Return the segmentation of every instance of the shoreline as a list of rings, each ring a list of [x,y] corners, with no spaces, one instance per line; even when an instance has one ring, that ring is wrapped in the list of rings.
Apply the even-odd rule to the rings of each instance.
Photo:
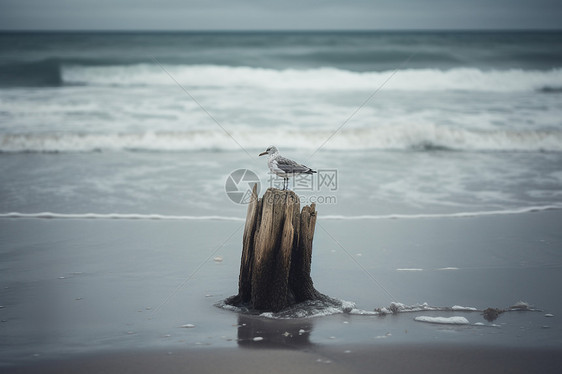
[[[129,213],[67,213],[45,212],[26,213],[18,212],[0,212],[0,219],[43,219],[84,220],[126,220],[175,221],[226,221],[245,222],[245,217],[239,216],[211,215],[184,215]],[[467,211],[443,213],[402,213],[378,215],[328,215],[317,217],[321,221],[364,221],[407,220],[416,220],[472,218],[491,216],[496,216],[517,215],[531,213],[538,213],[548,211],[557,211],[562,210],[562,204],[548,204],[550,205],[520,207],[498,210]],[[301,207],[309,205],[306,201],[301,203]]]
[[[507,308],[522,299],[542,311],[504,313],[490,326],[479,312],[457,310],[453,312],[429,311],[382,316],[366,316],[342,313],[319,317],[282,320],[241,314],[215,307],[216,303],[236,293],[240,262],[242,231],[239,222],[219,221],[109,220],[1,219],[0,236],[5,241],[0,250],[0,331],[4,339],[0,345],[0,368],[9,372],[75,372],[85,366],[85,372],[151,372],[159,367],[168,372],[181,372],[189,362],[195,372],[237,370],[251,370],[250,363],[276,369],[284,362],[295,372],[320,369],[324,372],[372,372],[374,367],[391,372],[412,372],[416,367],[444,371],[459,363],[484,373],[507,367],[513,372],[548,372],[562,352],[562,305],[555,286],[560,283],[561,210],[512,215],[412,220],[358,221],[324,221],[316,233],[311,275],[318,290],[331,297],[353,301],[359,309],[370,310],[397,301],[409,305],[427,302],[433,306],[450,306]],[[438,325],[413,320],[417,316],[466,318],[470,325]],[[369,275],[388,288],[396,300],[391,300]]]

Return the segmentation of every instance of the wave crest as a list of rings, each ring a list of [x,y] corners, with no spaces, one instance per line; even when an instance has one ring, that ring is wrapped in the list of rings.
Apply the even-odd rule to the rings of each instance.
[[[187,151],[218,150],[227,151],[240,149],[234,138],[245,149],[254,149],[256,144],[269,144],[271,139],[279,139],[278,146],[285,148],[294,148],[314,150],[333,134],[329,130],[268,129],[243,129],[229,131],[230,135],[218,129],[216,130],[198,130],[179,132],[107,133],[50,133],[6,134],[0,135],[0,152],[83,152],[106,151]],[[562,130],[487,130],[454,129],[449,127],[432,125],[395,125],[370,128],[344,129],[321,148],[328,150],[407,150],[425,151],[446,150],[469,151],[547,151],[558,152],[562,151]]]
[[[468,90],[475,91],[496,91],[501,92],[539,90],[549,87],[562,87],[562,69],[554,69],[547,71],[512,69],[508,70],[490,70],[486,71],[474,68],[457,68],[448,70],[430,69],[406,69],[397,71],[367,72],[357,72],[328,67],[312,69],[288,69],[280,70],[261,68],[208,65],[168,65],[164,67],[154,64],[137,64],[132,65],[97,66],[67,65],[62,67],[62,81],[67,84],[100,85],[173,85],[177,82],[188,87],[219,87],[224,88],[249,87],[270,89],[321,90],[372,90],[379,87],[392,76],[384,88],[391,90],[428,91]]]

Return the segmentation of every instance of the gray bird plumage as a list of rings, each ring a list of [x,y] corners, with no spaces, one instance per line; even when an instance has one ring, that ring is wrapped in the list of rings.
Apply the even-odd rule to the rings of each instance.
[[[269,155],[268,162],[268,166],[271,172],[283,178],[284,178],[284,185],[283,189],[286,189],[288,185],[288,179],[289,177],[301,174],[312,174],[317,172],[304,165],[298,163],[290,159],[284,157],[280,155],[278,149],[274,146],[270,146],[263,152],[258,155],[260,156],[268,154]]]

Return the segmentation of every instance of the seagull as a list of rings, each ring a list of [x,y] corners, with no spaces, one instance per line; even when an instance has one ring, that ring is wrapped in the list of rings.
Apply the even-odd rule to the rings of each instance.
[[[258,155],[261,156],[268,154],[269,155],[268,164],[270,171],[280,177],[284,178],[283,190],[286,190],[288,187],[288,181],[289,177],[301,174],[312,174],[317,172],[306,166],[298,163],[292,160],[286,158],[280,155],[278,149],[274,146],[270,146],[263,152]]]

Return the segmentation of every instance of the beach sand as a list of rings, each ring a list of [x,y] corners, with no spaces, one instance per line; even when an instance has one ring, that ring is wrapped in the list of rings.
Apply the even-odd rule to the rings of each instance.
[[[457,373],[558,373],[562,360],[561,350],[510,349],[467,347],[458,348],[443,346],[414,346],[404,345],[385,347],[358,347],[354,350],[344,350],[338,349],[310,351],[259,349],[242,350],[238,349],[211,349],[189,350],[177,352],[131,352],[98,356],[76,358],[62,361],[50,361],[18,367],[7,368],[6,372],[17,373],[112,373],[242,373],[258,373],[262,372],[279,373],[436,373],[452,372]]]
[[[112,372],[274,372],[458,372],[555,372],[562,362],[562,301],[558,295],[561,282],[562,212],[555,210],[532,213],[456,218],[338,221],[322,220],[321,210],[315,237],[312,275],[317,289],[331,296],[355,302],[358,309],[370,311],[396,301],[409,305],[427,302],[434,306],[496,307],[506,308],[522,299],[541,311],[504,313],[494,322],[485,321],[480,312],[459,311],[449,312],[427,311],[383,316],[343,314],[283,320],[240,314],[216,306],[221,300],[237,292],[243,222],[142,220],[2,219],[0,234],[3,243],[0,255],[0,334],[0,371],[17,373]],[[469,325],[442,325],[415,321],[414,317],[420,316],[465,317]]]

